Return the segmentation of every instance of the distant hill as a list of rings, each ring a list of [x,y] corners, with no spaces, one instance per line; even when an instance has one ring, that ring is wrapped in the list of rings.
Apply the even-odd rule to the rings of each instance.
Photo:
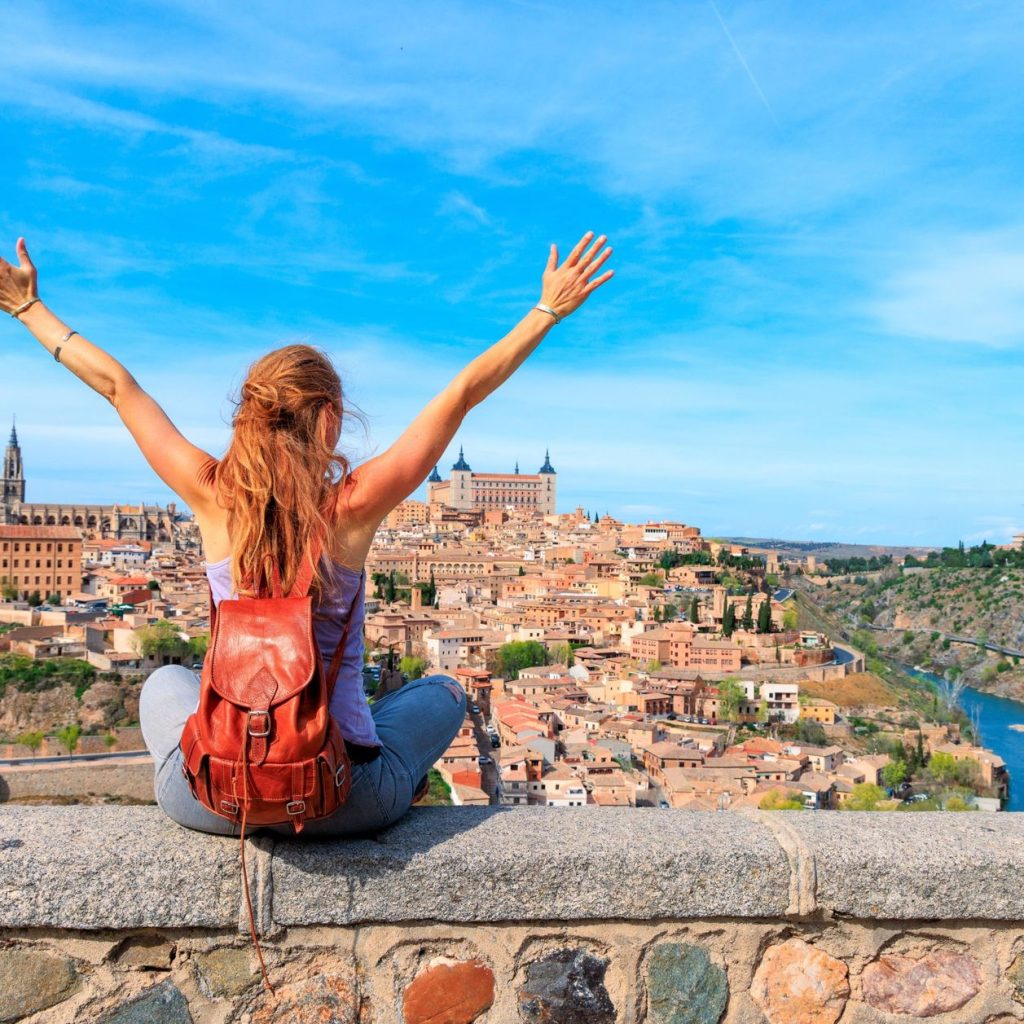
[[[830,580],[828,587],[801,586],[804,596],[855,634],[854,644],[863,648],[877,647],[878,653],[904,664],[923,666],[939,674],[962,673],[969,685],[1018,700],[1024,699],[1024,658],[957,641],[950,637],[970,638],[1024,653],[1024,568],[991,568],[942,568],[913,570],[907,573],[894,568],[879,575]]]
[[[778,551],[782,554],[797,558],[813,555],[826,562],[829,556],[836,558],[868,557],[886,555],[891,555],[897,560],[909,553],[922,558],[932,551],[940,551],[940,547],[865,545],[831,541],[796,541],[773,538],[729,537],[721,537],[716,539],[751,548],[764,548]]]

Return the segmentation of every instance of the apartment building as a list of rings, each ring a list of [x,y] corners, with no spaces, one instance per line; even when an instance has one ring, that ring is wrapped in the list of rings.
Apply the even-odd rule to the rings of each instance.
[[[55,593],[63,600],[82,589],[81,561],[82,535],[77,528],[66,526],[0,525],[0,584],[12,588],[20,599],[26,599],[35,591],[43,598]]]

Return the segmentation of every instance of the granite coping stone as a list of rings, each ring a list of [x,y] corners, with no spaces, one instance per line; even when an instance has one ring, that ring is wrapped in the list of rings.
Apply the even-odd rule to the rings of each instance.
[[[797,918],[832,913],[864,919],[1024,920],[1024,814],[774,812],[721,813],[627,808],[417,807],[389,828],[363,838],[324,840],[259,836],[249,841],[250,879],[259,927],[418,921],[473,922],[624,919]],[[0,806],[0,928],[53,927],[64,929],[209,928],[245,930],[236,839],[181,829],[156,807]]]
[[[859,918],[1024,920],[1024,891],[1021,886],[1024,869],[1024,813],[881,812],[803,813],[781,814],[796,840],[813,856],[817,904],[835,913]]]

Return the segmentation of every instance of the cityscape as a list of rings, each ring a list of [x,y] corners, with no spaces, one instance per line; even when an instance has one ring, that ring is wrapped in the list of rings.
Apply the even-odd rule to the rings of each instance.
[[[466,721],[433,770],[430,802],[469,805],[712,810],[767,809],[1004,809],[1010,796],[1011,775],[1002,756],[983,745],[953,686],[898,687],[870,644],[827,622],[816,596],[855,578],[922,571],[914,555],[855,566],[704,537],[699,526],[675,521],[628,523],[583,509],[557,512],[557,472],[547,451],[536,473],[473,471],[464,449],[444,476],[436,466],[426,483],[427,501],[405,500],[382,523],[368,557],[363,683],[369,701],[426,673],[451,673],[470,695]],[[81,755],[146,759],[137,720],[139,684],[162,664],[182,664],[200,672],[210,631],[202,542],[187,509],[144,505],[32,504],[17,430],[13,428],[5,451],[0,522],[0,645],[5,691],[0,693],[0,756],[11,794],[30,794],[48,759],[77,755],[83,773],[101,763]],[[75,695],[61,703],[52,699],[62,683]],[[1024,534],[1004,550],[1024,551]]]

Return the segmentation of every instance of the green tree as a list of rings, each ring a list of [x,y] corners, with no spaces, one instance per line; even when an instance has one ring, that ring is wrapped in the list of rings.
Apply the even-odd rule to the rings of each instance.
[[[182,637],[179,629],[171,620],[160,619],[150,625],[135,630],[134,641],[138,653],[143,657],[150,657],[164,655],[182,655],[188,650],[188,641]]]
[[[518,576],[525,576],[525,570],[524,568],[521,564],[518,568]]]
[[[104,736],[103,741],[108,750],[109,750],[116,745],[118,741],[116,736],[110,733],[109,733]]]
[[[46,603],[47,603],[53,606],[59,606],[62,600],[60,594],[52,591],[46,598]]]
[[[203,633],[189,638],[187,646],[191,657],[198,660],[205,658],[209,646],[210,638],[209,634]]]
[[[716,684],[720,697],[720,717],[726,721],[735,721],[738,715],[739,706],[746,698],[746,692],[736,677],[729,677]]]
[[[882,783],[887,788],[893,790],[897,789],[908,778],[908,771],[907,764],[901,760],[896,760],[883,767],[881,774]]]
[[[950,784],[956,781],[958,774],[958,767],[956,759],[950,754],[942,752],[934,752],[929,759],[927,767],[929,775],[937,782],[944,784]]]
[[[696,624],[699,622],[699,600],[695,594],[691,599],[688,616],[689,622]]]
[[[663,577],[660,573],[650,572],[645,574],[640,578],[639,583],[641,586],[654,587],[659,587],[663,586]]]
[[[544,645],[537,641],[512,641],[501,646],[496,653],[496,661],[498,669],[500,675],[507,679],[517,679],[519,672],[523,669],[547,663],[548,655]]]
[[[759,804],[759,810],[801,810],[805,807],[803,803],[797,796],[791,796],[778,789],[773,789],[762,798]]]
[[[749,631],[754,628],[754,622],[752,610],[752,595],[748,594],[744,611],[741,622],[742,630]]]
[[[872,783],[860,783],[854,785],[852,793],[849,799],[841,805],[841,809],[853,811],[867,811],[876,810],[878,803],[886,798],[886,792],[879,786]]]
[[[784,612],[783,619],[783,629],[786,631],[795,631],[798,627],[799,616],[796,608],[789,608]]]
[[[814,746],[823,746],[827,744],[827,736],[822,725],[813,719],[799,718],[796,724],[796,738],[798,742]]]
[[[770,599],[766,598],[759,607],[757,621],[757,632],[761,634],[766,634],[771,632],[772,623],[771,614],[771,604]]]
[[[722,631],[724,636],[731,637],[736,628],[736,617],[734,605],[727,599],[723,615],[723,620]]]
[[[160,591],[161,587],[160,582],[154,579],[147,582],[147,588],[151,591]]]
[[[74,723],[61,729],[56,733],[56,737],[61,746],[67,749],[69,756],[73,755],[78,743],[81,733],[81,729],[78,723]]]
[[[42,598],[39,590],[33,590],[29,595],[27,603],[32,607],[37,607],[42,604]]]
[[[418,679],[424,675],[426,664],[423,658],[416,656],[408,656],[401,658],[399,664],[399,668],[403,675],[410,681]]]
[[[548,648],[549,663],[556,664],[563,664],[568,668],[573,666],[574,662],[574,656],[572,644],[562,642],[551,644]]]
[[[26,747],[34,754],[40,749],[44,740],[44,733],[41,731],[26,731],[17,736],[17,742]]]

